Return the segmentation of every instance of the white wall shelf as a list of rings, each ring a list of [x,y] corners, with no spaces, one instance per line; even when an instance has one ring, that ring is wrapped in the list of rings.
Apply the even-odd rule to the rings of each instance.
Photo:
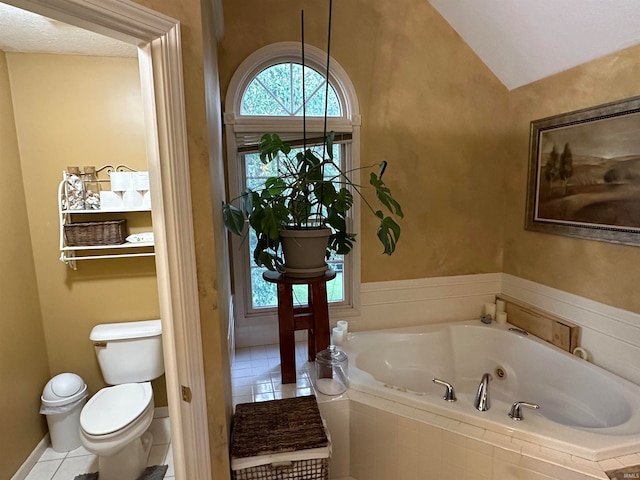
[[[127,208],[88,210],[81,209],[72,210],[66,208],[65,199],[66,172],[63,172],[63,180],[59,183],[58,194],[58,204],[60,231],[60,260],[74,270],[77,269],[77,261],[84,260],[142,257],[155,256],[154,242],[126,242],[122,244],[110,245],[98,245],[80,246],[68,245],[65,236],[65,225],[69,225],[81,218],[81,222],[121,219],[132,213],[144,213],[148,220],[149,230],[152,230],[151,217],[151,208]],[[115,166],[107,165],[100,168],[97,172],[109,175],[114,171],[133,171],[133,169],[123,165]],[[101,183],[109,182],[109,179],[98,178]]]

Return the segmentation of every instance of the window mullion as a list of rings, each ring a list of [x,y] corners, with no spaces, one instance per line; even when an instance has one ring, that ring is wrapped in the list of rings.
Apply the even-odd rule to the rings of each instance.
[[[294,78],[293,71],[293,63],[289,63],[289,75],[290,73],[289,86],[290,86],[289,91],[290,107],[288,110],[288,114],[290,115],[294,115],[293,111],[294,109],[294,93],[293,82]],[[303,74],[304,76],[304,71]]]
[[[263,87],[270,97],[272,97],[275,102],[282,107],[282,108],[285,112],[289,111],[287,109],[281,101],[273,92],[261,79],[257,78],[256,77],[256,81]]]

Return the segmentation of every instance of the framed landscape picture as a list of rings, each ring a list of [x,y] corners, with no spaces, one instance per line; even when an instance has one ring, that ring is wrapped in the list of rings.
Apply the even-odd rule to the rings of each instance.
[[[534,231],[632,245],[640,245],[640,96],[542,119],[531,122],[527,204],[525,228]]]

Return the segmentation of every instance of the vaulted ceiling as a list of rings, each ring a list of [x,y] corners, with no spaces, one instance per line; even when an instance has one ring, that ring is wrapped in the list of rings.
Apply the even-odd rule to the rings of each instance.
[[[508,89],[513,89],[597,58],[640,43],[640,0],[428,0],[431,4],[494,73]],[[14,8],[0,2],[0,51],[27,51],[128,56],[135,56],[135,48],[121,42]]]
[[[600,57],[640,43],[640,2],[636,0],[428,0],[502,82],[510,90]]]

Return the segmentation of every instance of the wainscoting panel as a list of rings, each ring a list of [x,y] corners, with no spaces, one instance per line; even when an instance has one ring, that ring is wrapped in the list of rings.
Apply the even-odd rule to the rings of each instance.
[[[587,351],[591,362],[639,385],[640,382],[640,315],[604,304],[507,274],[503,274],[502,285],[502,293],[515,298],[570,321],[581,327],[579,345]]]
[[[362,285],[361,294],[361,317],[349,319],[350,330],[373,330],[454,321],[468,320],[480,317],[482,307],[485,302],[494,302],[496,294],[500,293],[502,274],[498,273],[441,277],[387,282],[367,283]]]
[[[396,281],[368,283],[362,284],[360,295],[361,302],[359,314],[347,314],[330,311],[330,320],[333,327],[338,320],[348,320],[350,331],[374,330],[453,321],[469,320],[480,316],[482,307],[485,302],[493,302],[501,287],[502,273],[490,273]],[[278,343],[278,332],[277,315],[261,320],[253,319],[235,323],[236,348]],[[296,332],[297,342],[306,339],[306,332]]]

